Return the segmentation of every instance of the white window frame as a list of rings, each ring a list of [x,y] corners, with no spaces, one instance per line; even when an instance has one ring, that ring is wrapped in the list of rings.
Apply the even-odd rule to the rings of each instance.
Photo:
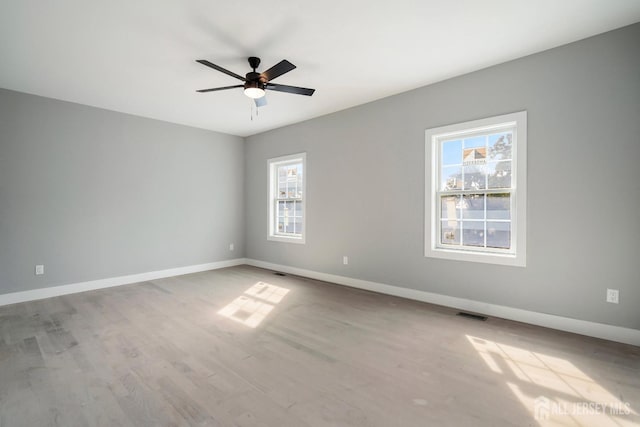
[[[306,159],[306,153],[295,154],[268,159],[268,220],[268,232],[267,239],[271,241],[304,244],[306,241],[306,219],[307,181],[308,177]],[[276,225],[276,217],[277,201],[283,199],[278,199],[278,178],[277,171],[279,167],[302,162],[303,168],[302,195],[302,199],[295,199],[302,204],[302,229],[300,235],[289,235],[278,233]]]
[[[527,115],[526,110],[509,114],[429,129],[425,130],[425,155],[426,159],[425,188],[425,257],[525,267],[526,263],[527,187],[526,183],[527,173]],[[493,250],[485,248],[454,247],[439,243],[440,221],[439,190],[438,186],[440,177],[440,153],[442,141],[478,133],[497,131],[506,128],[513,128],[512,167],[511,209],[511,248],[507,250]],[[490,193],[494,190],[481,190],[477,192]]]

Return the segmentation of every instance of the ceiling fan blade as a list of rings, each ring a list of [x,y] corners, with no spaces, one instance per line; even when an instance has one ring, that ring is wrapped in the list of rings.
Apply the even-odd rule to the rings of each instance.
[[[237,74],[223,68],[206,60],[200,59],[201,60],[196,60],[196,62],[216,70],[243,81],[246,81],[245,77],[243,77]]]
[[[244,85],[235,85],[233,86],[229,86],[214,88],[197,90],[197,92],[201,93],[217,91],[244,87]]]
[[[267,101],[266,96],[262,96],[262,97],[254,99],[256,107],[261,107],[267,105]]]
[[[268,82],[286,73],[291,71],[297,67],[287,60],[283,60],[266,71],[265,71],[259,75],[263,78]]]
[[[291,86],[268,83],[266,86],[266,89],[295,94],[310,96],[316,91],[313,89]]]

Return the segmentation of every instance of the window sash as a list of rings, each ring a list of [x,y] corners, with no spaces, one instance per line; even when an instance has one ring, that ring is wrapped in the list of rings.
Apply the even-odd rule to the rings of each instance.
[[[435,226],[436,238],[436,247],[446,249],[473,252],[484,252],[502,254],[515,254],[516,234],[513,226],[515,222],[513,217],[516,204],[516,196],[514,190],[508,189],[501,189],[498,191],[470,191],[450,191],[436,192],[436,222]],[[482,218],[466,218],[461,214],[454,219],[447,218],[442,215],[442,198],[449,196],[454,196],[464,198],[465,195],[477,195],[484,196]],[[509,219],[497,218],[489,218],[488,213],[486,196],[494,194],[508,194],[510,199],[509,204]],[[488,227],[487,223],[499,223],[510,224],[509,231],[509,248],[503,248],[487,246]],[[464,230],[463,226],[465,222],[468,223],[483,223],[483,237],[484,241],[482,246],[465,244],[464,237]],[[454,222],[461,224],[458,227],[460,244],[453,244],[443,242],[443,223]]]
[[[293,214],[288,216],[280,216],[278,206],[282,202],[294,202],[302,204],[303,202],[303,196],[298,198],[275,199],[272,207],[274,214],[273,234],[278,236],[301,237],[302,235],[302,230],[296,230],[296,219],[300,219],[300,224],[303,224],[304,218],[304,206],[303,204],[300,210],[300,215],[296,215],[296,207],[294,203]],[[293,222],[293,232],[279,231],[279,227],[280,219]]]

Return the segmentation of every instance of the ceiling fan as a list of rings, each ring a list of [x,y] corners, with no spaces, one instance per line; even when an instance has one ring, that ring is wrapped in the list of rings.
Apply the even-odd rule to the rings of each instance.
[[[285,59],[267,70],[261,73],[256,72],[261,60],[257,57],[249,57],[248,62],[253,71],[248,73],[243,77],[208,61],[203,59],[196,60],[196,62],[221,72],[238,79],[244,82],[244,84],[206,89],[196,90],[201,93],[217,91],[243,87],[245,95],[253,99],[258,107],[266,104],[264,96],[266,90],[271,90],[301,95],[312,96],[316,89],[312,89],[292,86],[271,83],[272,80],[296,68],[297,67]]]

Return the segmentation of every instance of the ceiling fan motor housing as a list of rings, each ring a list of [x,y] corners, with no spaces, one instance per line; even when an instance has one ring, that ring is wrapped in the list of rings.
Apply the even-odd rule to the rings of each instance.
[[[251,88],[257,88],[264,89],[266,81],[261,77],[260,73],[254,72],[250,72],[246,74],[246,81],[244,85],[244,89]]]

